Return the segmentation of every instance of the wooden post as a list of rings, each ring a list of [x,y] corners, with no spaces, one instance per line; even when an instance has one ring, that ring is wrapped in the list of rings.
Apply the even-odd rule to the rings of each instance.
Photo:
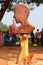
[[[28,34],[24,34],[20,36],[20,41],[21,51],[18,57],[18,65],[23,65],[25,62],[25,65],[28,61],[28,54],[29,56],[28,49]]]

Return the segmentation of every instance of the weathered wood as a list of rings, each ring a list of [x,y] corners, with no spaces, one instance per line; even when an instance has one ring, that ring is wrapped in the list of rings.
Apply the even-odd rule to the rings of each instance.
[[[21,65],[22,62],[23,64],[25,60],[25,62],[29,61],[27,60],[28,56],[28,34],[23,34],[22,36],[21,34],[20,41],[21,51],[18,57],[18,62],[19,64],[17,65]]]

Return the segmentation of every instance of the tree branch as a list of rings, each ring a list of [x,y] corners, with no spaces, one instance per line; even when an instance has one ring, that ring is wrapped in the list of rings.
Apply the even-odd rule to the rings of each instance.
[[[0,12],[0,22],[1,20],[2,19],[4,14],[10,3],[10,1],[13,1],[11,0],[4,0],[6,1],[2,4]]]

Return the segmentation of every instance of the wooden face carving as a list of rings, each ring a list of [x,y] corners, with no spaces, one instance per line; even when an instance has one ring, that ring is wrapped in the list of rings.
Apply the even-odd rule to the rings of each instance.
[[[27,24],[27,19],[29,15],[30,11],[30,9],[24,4],[17,4],[14,8],[14,17],[12,18],[15,18],[16,22],[17,23],[21,23],[21,26],[17,27],[16,25],[16,28],[14,24],[13,27],[14,25],[14,29],[12,26],[12,31],[13,29],[12,33],[14,30],[15,35],[17,33],[22,34],[27,33],[31,33],[34,29],[33,25],[32,27],[28,22]],[[10,27],[10,29],[11,29],[11,28]]]
[[[27,19],[30,12],[29,7],[28,9],[25,5],[21,4],[19,4],[15,6],[14,11],[14,17],[16,21],[16,23],[22,23],[23,22],[24,23],[26,19]]]

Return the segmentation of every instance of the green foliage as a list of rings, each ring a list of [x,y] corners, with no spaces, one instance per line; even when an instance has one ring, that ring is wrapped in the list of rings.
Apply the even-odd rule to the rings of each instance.
[[[0,23],[0,30],[5,31],[9,30],[9,27],[1,22]]]
[[[8,12],[12,10],[13,4],[11,1],[10,3],[7,10]]]
[[[16,37],[19,38],[20,38],[20,34],[16,34]]]
[[[43,0],[30,0],[33,2],[39,3],[43,3]]]

